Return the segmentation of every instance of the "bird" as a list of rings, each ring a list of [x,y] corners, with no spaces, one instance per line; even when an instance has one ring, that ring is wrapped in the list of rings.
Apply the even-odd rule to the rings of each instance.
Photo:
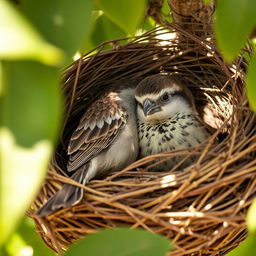
[[[137,102],[137,109],[139,145],[139,156],[140,158],[151,155],[181,149],[192,147],[200,144],[208,138],[209,134],[204,125],[199,119],[197,109],[196,111],[194,98],[188,87],[181,82],[177,74],[160,73],[158,74],[148,76],[138,83],[135,92],[135,98]],[[181,159],[180,157],[173,157],[159,164],[152,168],[153,171],[168,171],[178,163]],[[180,164],[183,168],[196,159],[192,157],[187,159],[184,164]]]
[[[67,152],[69,159],[67,166],[67,172],[72,173],[71,179],[83,185],[85,185],[92,179],[98,176],[122,169],[136,160],[138,153],[138,135],[137,128],[136,105],[134,94],[137,83],[136,79],[120,81],[112,86],[100,97],[93,103],[88,108],[82,116],[77,127],[72,134],[68,147]],[[83,188],[69,184],[64,184],[62,188],[53,195],[36,213],[37,216],[47,216],[63,208],[67,208],[76,204],[82,200],[84,193]]]

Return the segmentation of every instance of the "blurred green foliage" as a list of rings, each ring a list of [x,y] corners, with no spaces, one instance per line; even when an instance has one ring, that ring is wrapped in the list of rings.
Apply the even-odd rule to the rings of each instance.
[[[167,254],[171,249],[171,245],[169,240],[158,235],[150,233],[146,231],[138,229],[120,228],[111,230],[107,229],[88,236],[84,239],[73,245],[64,255],[65,256],[83,255],[84,252],[89,255],[119,256],[163,256]]]
[[[250,104],[250,105],[255,112],[256,112],[256,54],[254,53],[251,59],[247,73],[246,79],[247,89],[247,93]],[[253,43],[254,47],[255,51],[256,49],[256,43]]]
[[[21,6],[21,10],[28,19],[44,37],[48,41],[61,49],[65,51],[67,57],[72,57],[77,51],[82,42],[85,40],[89,33],[92,21],[91,17],[91,13],[93,9],[93,5],[92,1],[76,0],[75,3],[73,1],[61,0],[50,1],[46,0],[25,0]]]
[[[1,123],[0,134],[1,138],[0,142],[1,158],[1,185],[0,189],[1,219],[0,218],[1,242],[5,240],[31,202],[36,193],[39,186],[43,180],[48,161],[53,148],[53,142],[56,140],[58,128],[60,124],[61,106],[61,96],[59,86],[58,72],[57,68],[44,65],[44,64],[32,61],[3,61],[2,64],[6,79],[4,85],[3,97],[1,97]]]
[[[12,0],[0,0],[0,132],[0,256],[45,255],[56,255],[51,250],[44,246],[40,238],[36,235],[32,221],[27,218],[23,218],[25,210],[29,205],[45,175],[47,165],[58,137],[62,116],[63,103],[60,88],[60,71],[73,60],[74,54],[78,55],[90,50],[102,43],[114,39],[137,35],[151,29],[158,24],[150,17],[144,18],[146,11],[147,4],[154,0],[79,0],[75,2],[68,0]],[[117,229],[119,230],[108,230],[89,236],[72,248],[66,255],[81,255],[81,251],[87,251],[89,255],[103,255],[101,250],[110,253],[105,255],[138,255],[165,255],[170,248],[169,242],[162,237],[139,230]],[[218,0],[215,29],[220,50],[227,61],[231,61],[238,55],[241,48],[245,46],[247,40],[252,31],[256,26],[256,5],[254,0]],[[255,203],[248,216],[249,238],[229,255],[254,255],[255,233],[255,212]],[[248,96],[252,108],[256,111],[256,58],[255,53],[251,59],[246,79]],[[166,20],[171,21],[167,0],[163,1],[162,11]],[[255,45],[255,38],[250,38]]]
[[[228,252],[228,256],[251,256],[256,255],[256,217],[255,219],[256,213],[256,201],[255,199],[249,210],[247,216],[247,223],[248,233],[248,237],[245,241],[240,244],[242,245],[239,246],[229,253]]]
[[[215,15],[216,18],[215,29],[217,37],[217,42],[220,49],[225,59],[229,62],[233,61],[240,51],[246,44],[252,32],[256,27],[256,0],[249,0],[245,1],[241,0],[218,0]],[[252,60],[249,65],[246,81],[247,81],[247,86],[248,98],[251,106],[256,112],[256,83],[255,79],[256,75],[255,62],[256,56],[254,51],[253,55]],[[251,42],[255,45],[255,38],[251,38]]]
[[[5,0],[6,1],[0,1],[0,31],[1,35],[0,42],[0,60],[14,60],[25,59],[36,60],[49,65],[58,65],[62,61],[63,55],[62,51],[53,45],[46,41],[43,37],[23,15],[15,8]]]
[[[244,47],[248,37],[256,25],[256,14],[255,16],[256,8],[256,1],[254,0],[240,1],[242,0],[220,0],[217,2],[216,17],[216,29],[217,39],[219,46],[223,53],[223,54],[227,61],[232,61],[238,55],[241,48]]]
[[[24,217],[21,221],[16,230],[10,237],[5,247],[3,248],[2,253],[2,255],[0,251],[0,256],[7,256],[11,255],[18,256],[27,256],[31,255],[40,256],[51,256],[58,255],[46,246],[42,240],[38,235],[35,230],[35,225],[33,220],[27,217]]]
[[[146,0],[128,0],[130,1],[124,0],[118,0],[120,1],[112,0],[95,0],[95,1],[97,5],[104,13],[107,16],[120,27],[124,31],[130,36],[134,36],[137,29],[142,19],[145,14]]]

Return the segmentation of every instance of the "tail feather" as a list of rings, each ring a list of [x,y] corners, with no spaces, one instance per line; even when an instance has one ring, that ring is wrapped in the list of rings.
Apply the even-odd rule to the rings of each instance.
[[[38,216],[45,216],[50,215],[59,210],[63,208],[67,208],[72,206],[78,203],[82,200],[84,192],[83,189],[77,186],[69,184],[65,184],[62,188],[47,201],[35,214]],[[81,168],[74,173],[71,177],[71,179],[81,184],[85,185],[87,181],[86,178],[87,168],[88,170],[87,166],[83,166],[85,167]]]

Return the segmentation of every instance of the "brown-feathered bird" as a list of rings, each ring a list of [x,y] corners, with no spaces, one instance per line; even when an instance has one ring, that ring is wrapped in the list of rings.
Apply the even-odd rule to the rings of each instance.
[[[163,152],[195,146],[204,141],[209,136],[205,128],[197,117],[198,114],[194,105],[194,98],[188,88],[183,85],[175,75],[157,74],[143,79],[138,85],[135,92],[135,96],[137,103],[138,127],[140,156],[142,157]],[[153,170],[168,170],[180,161],[180,158],[174,157],[165,162],[156,166]],[[193,159],[189,159],[186,164],[190,163]]]
[[[135,79],[130,81],[121,82],[114,86],[88,108],[82,117],[77,128],[72,135],[68,148],[69,161],[67,168],[68,172],[74,172],[71,178],[79,183],[84,185],[93,178],[99,175],[124,168],[131,163],[137,158],[138,150],[138,138],[136,116],[136,105],[134,95],[136,83]],[[66,184],[38,210],[36,214],[40,216],[48,215],[62,208],[64,208],[77,204],[83,197],[83,189],[73,185]]]

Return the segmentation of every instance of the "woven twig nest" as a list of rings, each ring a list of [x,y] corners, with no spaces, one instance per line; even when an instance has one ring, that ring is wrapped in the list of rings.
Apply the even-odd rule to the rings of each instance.
[[[255,157],[256,145],[256,117],[248,105],[244,84],[244,72],[246,65],[243,57],[238,58],[234,64],[227,66],[216,51],[214,41],[207,38],[203,41],[172,25],[168,25],[149,32],[124,45],[118,41],[114,41],[115,48],[107,51],[102,50],[107,43],[99,47],[97,53],[87,55],[77,61],[66,71],[63,88],[66,99],[66,122],[62,133],[61,142],[52,160],[46,180],[30,211],[30,216],[34,218],[39,232],[43,239],[53,250],[60,252],[78,239],[101,229],[127,225],[132,228],[139,227],[168,237],[174,242],[175,248],[170,255],[221,255],[238,245],[246,236],[245,216],[248,208],[256,192],[256,161]],[[67,163],[66,151],[69,139],[86,107],[100,95],[104,89],[115,81],[131,78],[140,78],[160,72],[176,73],[191,90],[202,118],[212,129],[212,136],[203,144],[189,152],[182,151],[152,156],[139,160],[120,172],[115,172],[104,178],[92,180],[84,189],[85,193],[84,201],[70,208],[61,210],[48,217],[42,218],[35,217],[33,213],[55,193],[64,182],[73,183],[69,178],[64,177]],[[168,172],[152,172],[148,166],[142,165],[154,159],[161,161],[173,156],[180,155],[186,158],[190,154],[197,156],[197,160],[191,165],[181,171],[177,166]],[[182,34],[182,42],[174,33]]]

